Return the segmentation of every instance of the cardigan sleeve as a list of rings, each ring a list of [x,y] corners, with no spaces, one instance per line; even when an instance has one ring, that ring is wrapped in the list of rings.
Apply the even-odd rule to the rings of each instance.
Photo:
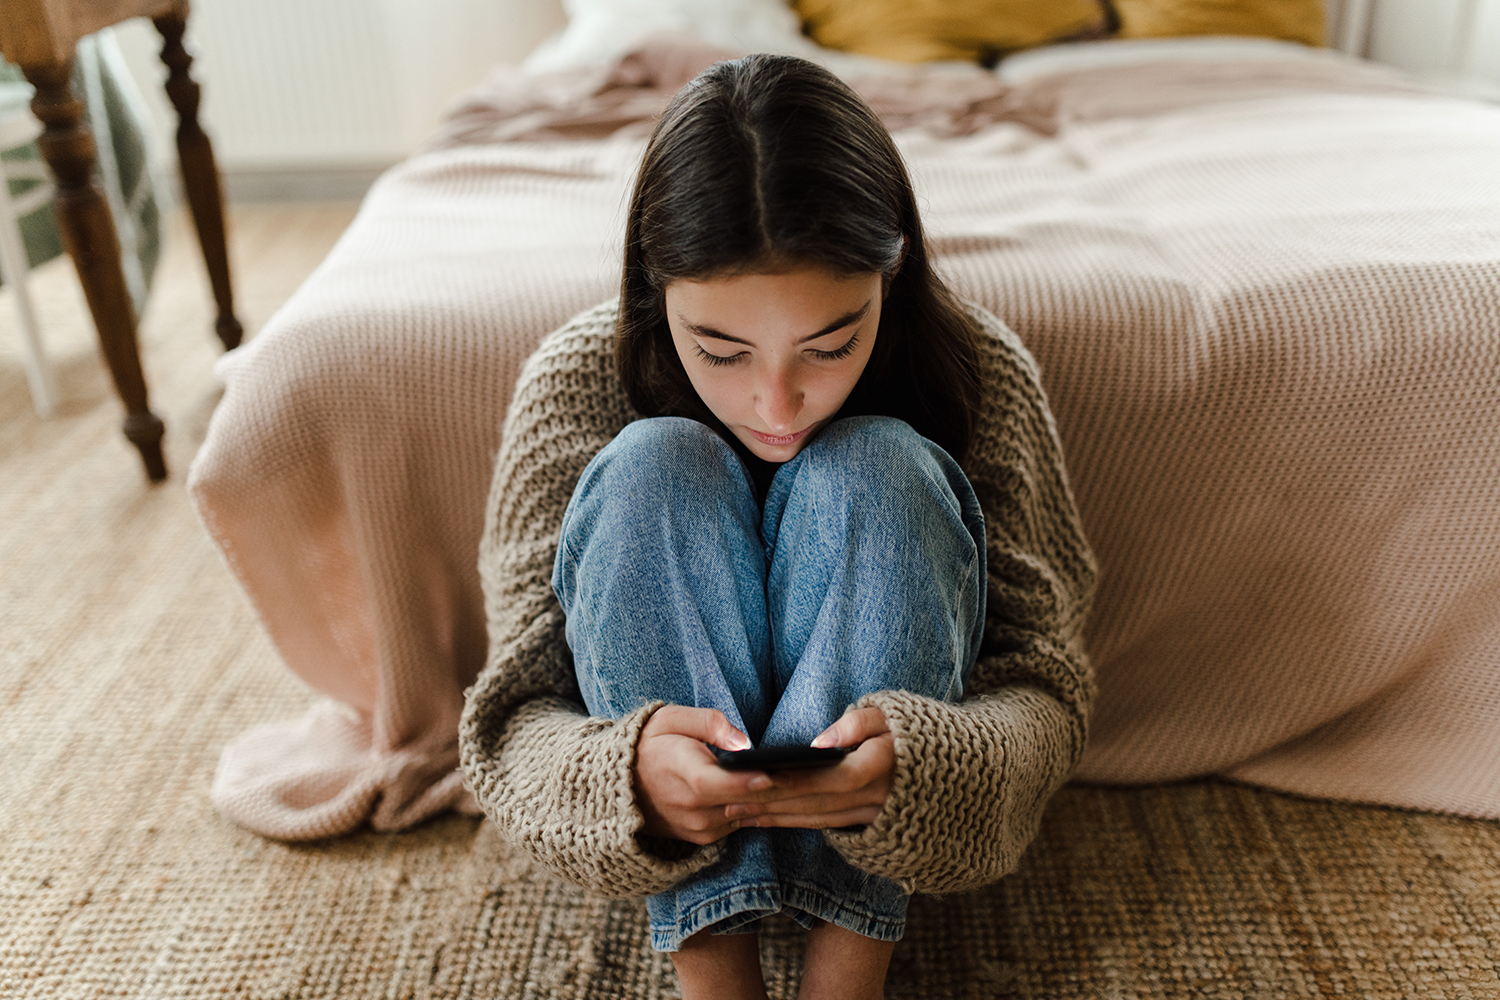
[[[467,695],[459,733],[461,764],[468,787],[500,832],[556,875],[605,895],[649,895],[664,890],[718,857],[718,846],[669,845],[676,851],[657,853],[645,850],[636,836],[645,821],[634,798],[633,769],[639,732],[659,704],[647,705],[617,721],[589,717],[581,704],[565,636],[563,612],[550,586],[562,518],[578,479],[590,459],[634,416],[619,385],[610,348],[616,307],[609,303],[584,313],[545,339],[523,368],[505,422],[480,546],[480,569],[489,635],[487,663]]]
[[[894,737],[896,760],[891,792],[876,822],[855,831],[827,831],[827,839],[852,865],[898,882],[909,892],[952,892],[988,884],[1013,871],[1038,829],[1045,804],[1076,767],[1083,751],[1094,686],[1079,634],[1093,594],[1097,568],[1082,532],[1063,464],[1058,434],[1041,388],[1035,363],[1015,335],[986,311],[973,310],[985,333],[981,344],[987,394],[965,468],[985,515],[988,582],[985,628],[980,653],[961,702],[947,703],[905,692],[883,691],[866,696],[858,704],[881,708]]]

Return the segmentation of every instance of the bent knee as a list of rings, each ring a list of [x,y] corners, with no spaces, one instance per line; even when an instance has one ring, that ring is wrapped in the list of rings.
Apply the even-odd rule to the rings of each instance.
[[[607,446],[605,450],[613,450],[658,460],[669,459],[680,452],[712,449],[720,445],[728,447],[714,430],[699,421],[683,417],[663,416],[636,420],[626,425]]]
[[[905,421],[889,416],[859,416],[836,421],[807,449],[805,474],[811,479],[845,491],[851,498],[874,492],[918,497],[933,485],[946,484],[952,489],[954,476],[963,477],[955,462],[935,443],[923,437]]]
[[[956,531],[970,535],[983,551],[983,515],[968,479],[951,455],[900,419],[884,416],[859,416],[835,422],[805,452],[804,464],[797,472],[790,492],[844,500],[847,516],[868,527],[878,524],[895,533],[910,532],[942,522]]]
[[[747,474],[734,451],[708,426],[686,418],[662,417],[639,420],[628,425],[589,462],[578,483],[563,524],[564,540],[570,545],[578,545],[580,538],[602,528],[611,534],[629,536],[667,522],[680,523],[683,518],[718,516],[715,509],[724,505],[740,513],[741,501],[753,504],[753,491]],[[704,504],[710,496],[730,501],[726,505]]]
[[[844,446],[858,445],[902,449],[916,449],[931,445],[930,441],[919,434],[909,423],[896,417],[881,415],[860,415],[837,420],[826,428],[822,439],[827,438],[832,443]]]
[[[603,480],[613,490],[624,490],[636,497],[660,497],[686,488],[699,489],[744,479],[743,467],[733,450],[714,430],[699,421],[678,417],[657,417],[638,420],[627,425],[597,456],[590,471]]]

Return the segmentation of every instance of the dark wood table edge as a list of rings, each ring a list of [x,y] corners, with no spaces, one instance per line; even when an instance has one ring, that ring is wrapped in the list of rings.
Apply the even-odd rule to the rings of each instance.
[[[76,38],[62,56],[26,59],[27,50],[17,62],[35,90],[31,108],[44,127],[38,146],[56,181],[55,207],[62,241],[75,265],[115,388],[125,407],[123,434],[139,451],[148,479],[157,483],[168,476],[161,445],[165,425],[150,407],[140,356],[137,321],[123,273],[119,240],[104,194],[93,178],[98,146],[82,120],[82,105],[70,88]],[[164,41],[160,57],[170,72],[164,88],[179,117],[176,141],[183,185],[217,307],[216,332],[226,350],[239,345],[243,328],[234,314],[221,185],[211,143],[197,120],[201,90],[190,74],[192,59],[182,44],[189,10],[186,0],[173,0],[154,13],[152,21]]]

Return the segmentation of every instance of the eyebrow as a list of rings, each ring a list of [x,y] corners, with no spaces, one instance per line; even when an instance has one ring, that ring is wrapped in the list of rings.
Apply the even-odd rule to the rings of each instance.
[[[870,300],[857,310],[844,314],[816,332],[797,341],[798,346],[835,332],[864,318],[874,301]],[[749,341],[723,333],[712,328],[684,321],[685,327],[692,333],[698,336],[749,346],[756,346]]]

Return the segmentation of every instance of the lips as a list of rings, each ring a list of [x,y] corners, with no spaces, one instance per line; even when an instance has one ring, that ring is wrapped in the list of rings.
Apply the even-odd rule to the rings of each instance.
[[[758,441],[767,446],[782,446],[794,444],[806,435],[807,429],[788,435],[778,436],[768,435],[752,429],[751,433],[755,436]]]

